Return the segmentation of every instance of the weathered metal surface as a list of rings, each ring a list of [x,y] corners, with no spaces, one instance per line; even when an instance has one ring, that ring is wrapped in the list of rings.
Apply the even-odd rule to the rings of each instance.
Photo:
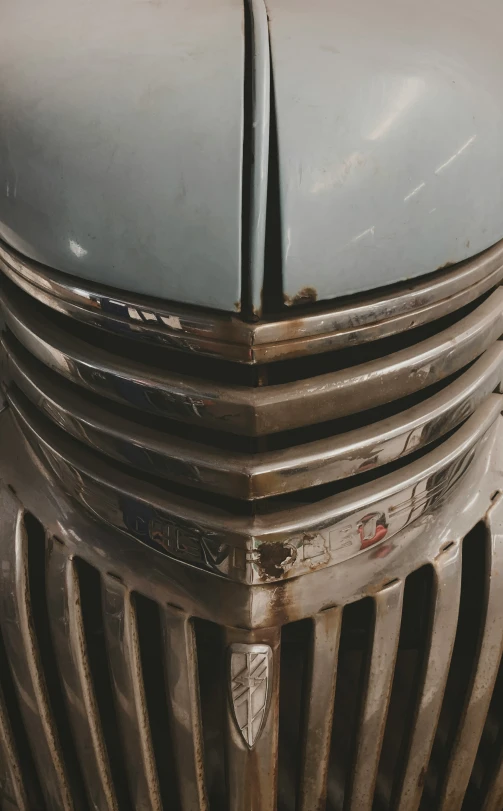
[[[391,690],[399,639],[404,585],[402,581],[394,581],[374,596],[374,621],[369,659],[356,744],[355,759],[351,772],[348,802],[347,806],[350,811],[371,811],[373,803],[375,785]]]
[[[54,0],[33,8],[30,0],[5,3],[0,38],[0,73],[9,78],[0,94],[5,123],[0,134],[0,236],[28,256],[79,277],[160,297],[233,311],[240,298],[241,208],[244,72],[243,0],[219,0],[209,5],[203,0],[189,0],[183,3],[131,3],[126,10],[120,0],[94,1],[84,7],[76,0]],[[27,42],[31,56],[26,63]]]
[[[417,811],[420,803],[427,769],[434,737],[440,714],[456,633],[459,609],[461,578],[461,550],[459,541],[452,543],[446,551],[441,551],[433,562],[434,578],[434,589],[432,617],[427,650],[427,661],[419,691],[419,696],[410,728],[406,732],[408,739],[404,772],[399,781],[396,799],[396,807],[401,811]]]
[[[389,591],[382,586],[395,578],[399,581],[426,562],[435,567],[435,583],[424,679],[419,687],[416,721],[419,731],[407,747],[406,762],[411,761],[410,781],[426,758],[438,715],[456,622],[459,582],[459,544],[448,546],[451,538],[460,538],[483,516],[496,489],[501,488],[501,456],[503,445],[500,416],[480,440],[469,476],[461,479],[446,501],[440,501],[425,523],[407,526],[390,541],[330,568],[285,581],[248,586],[220,578],[154,552],[124,534],[93,521],[74,505],[53,482],[18,430],[8,410],[0,416],[2,532],[13,534],[20,501],[43,522],[49,536],[57,535],[65,542],[56,549],[70,559],[77,552],[112,585],[114,607],[105,605],[105,618],[123,627],[123,633],[113,634],[115,640],[134,640],[134,633],[127,632],[124,606],[133,591],[156,601],[167,614],[172,634],[164,633],[168,701],[173,701],[171,731],[181,744],[177,762],[184,811],[205,808],[203,763],[198,727],[197,670],[189,616],[199,616],[227,626],[227,645],[269,645],[273,651],[273,690],[264,728],[252,747],[246,744],[234,721],[231,703],[227,700],[227,750],[233,778],[230,788],[230,808],[274,808],[277,755],[277,694],[274,680],[278,674],[280,625],[305,617],[315,616],[312,669],[306,683],[306,717],[303,729],[300,777],[304,773],[312,777],[312,782],[302,780],[298,802],[303,811],[317,811],[316,801],[323,795],[331,713],[341,606],[367,595],[378,600]],[[373,679],[377,714],[369,717],[368,736],[378,741],[387,694],[377,686],[389,677],[386,667],[370,667],[364,706],[370,707]],[[135,701],[123,701],[119,712],[134,711],[142,704],[142,676],[136,639],[134,656],[117,655],[112,649],[112,667],[133,675]],[[392,616],[396,624],[388,635],[376,632],[382,625],[377,622],[370,648],[371,657],[383,652],[385,664],[390,665],[400,610],[383,613],[383,618]],[[493,682],[498,652],[486,632],[494,633],[495,625],[487,615],[481,650],[482,668],[486,674],[484,649],[491,654],[489,681]],[[488,533],[494,553],[503,546],[495,513],[489,513]],[[143,769],[142,738],[148,718],[143,714],[143,734],[128,737],[136,744],[135,780]],[[363,770],[371,776],[378,754],[371,748]],[[498,564],[493,553],[490,593],[496,583]],[[318,768],[310,771],[308,753],[319,755]],[[120,681],[117,696],[132,696]],[[484,681],[483,702],[493,688]],[[402,796],[403,810],[411,808],[405,791]],[[390,584],[389,593],[401,588],[401,583]],[[145,808],[156,807],[147,797]],[[500,510],[500,501],[495,500],[493,510]],[[110,570],[124,582],[109,577]],[[179,608],[165,607],[168,600]],[[494,618],[499,623],[496,603]],[[452,811],[447,804],[440,811]],[[184,784],[184,775],[193,777]],[[363,535],[372,523],[368,520]]]
[[[51,308],[84,322],[118,334],[155,342],[165,346],[249,364],[262,363],[352,346],[402,332],[452,312],[477,298],[501,280],[503,273],[503,243],[500,242],[472,259],[419,280],[386,290],[367,294],[347,303],[329,306],[324,310],[248,323],[228,314],[185,308],[181,305],[156,299],[133,295],[125,291],[75,281],[72,277],[33,262],[0,242],[0,269],[16,284],[34,298]]]
[[[55,383],[29,358],[21,358],[12,341],[6,335],[2,341],[7,360],[5,376],[19,387],[37,407],[66,432],[95,449],[134,468],[175,481],[207,490],[249,500],[265,498],[333,481],[371,470],[416,451],[446,434],[469,416],[489,393],[499,386],[503,376],[503,342],[498,342],[455,381],[422,403],[385,420],[342,434],[279,451],[268,451],[255,454],[238,453],[188,441],[122,417],[98,402],[85,398],[62,380]]]
[[[172,726],[175,756],[179,774],[184,776],[179,783],[182,811],[205,811],[209,808],[205,785],[203,746],[199,699],[199,684],[197,666],[197,655],[193,628],[189,617],[182,611],[170,606],[163,606],[162,611],[165,662],[168,702]]]
[[[11,392],[9,400],[19,422],[55,476],[75,499],[107,523],[186,561],[245,583],[271,582],[342,562],[384,541],[389,543],[396,534],[415,522],[424,523],[467,474],[475,456],[483,451],[483,440],[501,411],[501,395],[491,395],[467,421],[444,443],[405,468],[321,501],[247,517],[174,495],[110,467],[49,425],[42,425],[36,412],[32,414]],[[366,523],[374,515],[381,528],[369,535]]]
[[[485,602],[479,649],[473,667],[470,686],[459,722],[456,738],[453,745],[441,796],[441,805],[447,811],[455,811],[461,808],[474,763],[491,699],[503,649],[503,500],[501,495],[488,512],[486,522],[487,570],[484,598]]]
[[[48,808],[52,811],[73,811],[74,806],[62,751],[49,699],[33,622],[28,570],[28,544],[23,512],[12,503],[5,504],[0,526],[1,588],[1,606],[0,621],[24,723],[30,738],[34,744],[33,753]]]
[[[47,596],[54,643],[59,669],[82,771],[91,807],[106,811],[118,811],[118,804],[111,778],[110,767],[90,670],[82,614],[80,588],[74,559],[70,557],[63,544],[53,538],[49,554],[47,573]]]
[[[13,737],[4,697],[0,689],[0,801],[5,811],[30,811],[27,795],[27,788],[24,784],[20,760]]]
[[[129,588],[113,575],[106,573],[103,577],[103,615],[110,669],[114,690],[116,710],[126,758],[126,766],[133,806],[137,811],[161,811],[162,807],[148,716],[141,665],[136,612],[133,596]]]
[[[280,628],[264,629],[257,634],[229,628],[226,633],[226,641],[229,659],[228,677],[229,681],[226,717],[226,740],[229,811],[274,811],[276,806],[279,708],[279,676]],[[231,658],[238,653],[237,645],[241,656],[245,655],[242,645],[252,655],[253,650],[260,648],[260,656],[266,656],[268,674],[266,700],[263,710],[263,722],[255,728],[260,734],[255,735],[253,729],[246,728],[244,736],[236,721],[235,672]],[[253,707],[253,673],[245,669],[244,678],[248,706]]]
[[[473,0],[443,4],[439,13],[435,0],[419,4],[387,2],[313,0],[307,9],[305,0],[267,0],[277,121],[284,293],[293,303],[306,286],[315,287],[318,301],[417,277],[432,270],[459,261],[482,250],[503,236],[499,213],[502,202],[503,151],[497,134],[503,125],[503,108],[500,79],[503,61],[499,34],[503,20],[501,5],[495,0],[483,0],[480,16],[474,14]],[[459,21],[454,32],[452,25],[453,13]]]
[[[64,332],[25,301],[21,304],[15,295],[2,290],[1,299],[5,321],[18,340],[39,360],[71,381],[118,402],[178,420],[240,434],[258,436],[328,420],[380,405],[420,390],[452,374],[477,357],[498,339],[503,329],[503,288],[499,288],[470,314],[433,337],[384,357],[354,367],[298,381],[254,388],[231,384],[223,386],[210,381],[149,369],[137,361],[123,359],[106,350],[90,347],[82,340]]]
[[[306,703],[303,736],[303,749],[301,757],[299,795],[299,811],[318,811],[326,801],[328,764],[329,759],[337,669],[342,613],[341,607],[335,607],[316,615],[313,619],[313,636],[306,689]]]

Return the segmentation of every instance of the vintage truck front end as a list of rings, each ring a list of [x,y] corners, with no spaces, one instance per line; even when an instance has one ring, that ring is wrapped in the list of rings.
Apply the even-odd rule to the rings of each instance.
[[[500,811],[503,806],[503,403],[503,195],[501,7],[494,2],[421,3],[282,0],[143,1],[4,3],[0,48],[0,231],[1,377],[3,405],[0,418],[0,808],[23,811]]]

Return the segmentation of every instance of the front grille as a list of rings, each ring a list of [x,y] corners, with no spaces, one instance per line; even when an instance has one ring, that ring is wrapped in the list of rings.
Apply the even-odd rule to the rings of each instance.
[[[299,316],[249,324],[234,317],[186,311],[104,290],[85,291],[63,275],[40,268],[1,247],[2,381],[7,405],[0,417],[0,572],[0,782],[3,808],[30,811],[150,810],[211,811],[501,811],[503,796],[503,670],[500,665],[503,642],[503,507],[501,465],[501,384],[503,369],[503,249],[499,245],[481,256],[417,283]]]
[[[9,509],[10,536],[2,529],[2,666],[0,680],[3,696],[0,733],[3,753],[3,808],[35,809],[228,809],[260,807],[290,811],[315,808],[338,809],[431,809],[500,810],[503,787],[502,671],[500,661],[503,632],[503,582],[502,507],[499,495],[484,524],[477,524],[464,539],[447,543],[431,563],[385,585],[374,595],[279,628],[259,630],[255,635],[270,643],[279,677],[272,686],[267,723],[260,738],[262,771],[244,763],[248,754],[235,744],[227,713],[226,652],[230,640],[252,635],[188,616],[184,611],[130,590],[121,577],[103,567],[100,571],[55,537],[45,537],[41,525],[30,515]]]

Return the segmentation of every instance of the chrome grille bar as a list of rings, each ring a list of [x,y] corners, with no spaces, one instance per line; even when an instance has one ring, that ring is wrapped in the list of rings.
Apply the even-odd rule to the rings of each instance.
[[[179,773],[185,775],[180,785],[181,805],[183,811],[208,811],[209,806],[206,794],[204,771],[204,758],[199,699],[199,690],[197,666],[197,655],[193,628],[189,617],[179,610],[170,606],[162,608],[163,618],[168,704],[170,710],[175,752]]]
[[[47,577],[47,592],[55,649],[78,753],[91,807],[111,811],[119,811],[110,773],[110,768],[90,671],[82,614],[80,589],[74,559],[69,557],[60,543],[53,538],[49,554]]]
[[[318,811],[326,800],[328,766],[331,738],[339,645],[342,619],[342,608],[335,607],[313,617],[313,636],[310,666],[306,691],[306,707],[299,793],[299,811]]]
[[[350,797],[347,807],[352,811],[369,811],[372,807],[378,767],[391,690],[399,637],[403,595],[403,582],[397,580],[375,595],[374,602],[375,616],[370,658],[357,739],[355,761],[351,774]]]
[[[22,511],[18,511],[16,515],[4,516],[0,531],[0,547],[3,564],[2,571],[3,580],[2,589],[3,608],[1,617],[2,629],[25,726],[31,740],[37,742],[33,752],[48,807],[53,811],[73,811],[74,805],[63,756],[48,696],[33,624],[29,585],[27,536]]]
[[[142,674],[136,614],[133,597],[131,593],[123,583],[110,574],[105,574],[103,578],[103,599],[104,623],[108,654],[116,702],[116,710],[127,762],[127,770],[134,807],[146,811],[162,811],[160,793],[150,731]]]
[[[426,655],[427,661],[409,736],[409,742],[405,759],[405,771],[399,785],[396,800],[396,808],[400,811],[417,811],[421,799],[423,784],[422,776],[426,773],[434,737],[440,714],[456,632],[458,618],[461,582],[461,551],[459,542],[454,542],[434,560],[433,609],[430,636]]]

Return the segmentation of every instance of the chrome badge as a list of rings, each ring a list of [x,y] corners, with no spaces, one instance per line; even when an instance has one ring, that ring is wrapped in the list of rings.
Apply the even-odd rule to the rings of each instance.
[[[245,742],[250,749],[254,746],[258,739],[265,723],[268,708],[269,686],[272,669],[272,650],[268,645],[258,644],[235,644],[230,645],[229,656],[230,680],[230,700],[235,721],[238,728]]]

